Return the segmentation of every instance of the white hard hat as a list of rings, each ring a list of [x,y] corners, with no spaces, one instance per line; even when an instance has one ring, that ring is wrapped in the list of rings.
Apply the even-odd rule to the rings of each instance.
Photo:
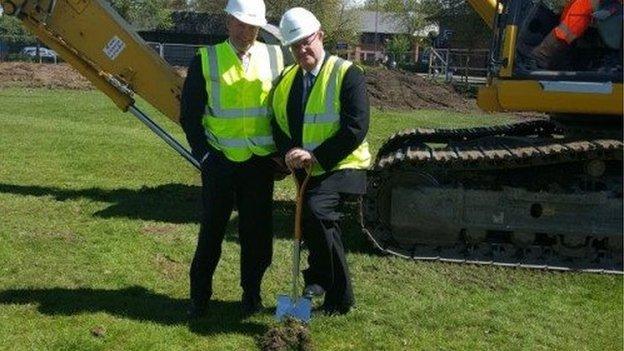
[[[282,36],[282,41],[284,46],[288,46],[306,37],[311,35],[320,29],[321,25],[317,18],[309,11],[301,7],[295,7],[285,12],[280,21],[280,29]]]
[[[264,0],[229,0],[225,9],[225,11],[240,21],[253,26],[261,27],[266,25],[267,21],[265,17],[266,11]]]

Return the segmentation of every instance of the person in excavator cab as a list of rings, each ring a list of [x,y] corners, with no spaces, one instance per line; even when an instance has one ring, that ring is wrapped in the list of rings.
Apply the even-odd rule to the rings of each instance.
[[[542,69],[555,70],[564,68],[570,50],[577,39],[583,36],[592,23],[596,25],[606,45],[621,52],[622,30],[622,0],[568,0],[561,14],[559,25],[552,29],[541,42],[532,50],[531,55],[538,67]]]

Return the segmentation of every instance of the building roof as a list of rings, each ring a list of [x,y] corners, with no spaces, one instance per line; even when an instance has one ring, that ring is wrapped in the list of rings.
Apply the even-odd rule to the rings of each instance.
[[[364,33],[372,33],[397,34],[408,34],[407,30],[408,29],[402,26],[401,21],[395,13],[389,13],[361,10],[363,11],[358,11],[359,19],[359,24],[358,31]]]
[[[409,33],[407,28],[403,26],[402,21],[397,13],[378,12],[361,10],[359,12],[360,24],[358,28],[359,32],[364,33],[375,33],[375,32],[383,34],[410,34],[419,37],[426,37],[431,32],[438,32],[440,27],[436,24],[432,24],[428,25],[423,28],[412,33]]]

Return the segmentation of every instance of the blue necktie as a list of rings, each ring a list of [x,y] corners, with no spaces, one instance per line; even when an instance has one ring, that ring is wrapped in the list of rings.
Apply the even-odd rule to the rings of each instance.
[[[311,91],[314,83],[315,77],[312,73],[306,73],[304,76],[303,83],[302,104],[302,110],[306,111],[305,110],[306,105]]]

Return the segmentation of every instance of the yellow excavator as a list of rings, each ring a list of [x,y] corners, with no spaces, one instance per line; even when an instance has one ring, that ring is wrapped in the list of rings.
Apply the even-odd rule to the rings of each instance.
[[[467,0],[493,31],[486,86],[479,90],[477,103],[485,111],[530,111],[548,113],[548,120],[530,120],[498,126],[464,129],[414,129],[397,133],[382,146],[368,175],[368,186],[362,209],[363,228],[378,248],[388,253],[413,259],[559,270],[622,273],[622,120],[623,116],[621,10],[610,30],[592,29],[576,42],[571,63],[564,71],[540,70],[531,56],[532,51],[559,22],[558,16],[540,1],[520,0]]]
[[[546,71],[535,68],[527,54],[557,23],[556,15],[540,1],[520,0],[468,0],[493,31],[487,85],[479,90],[478,105],[486,111],[534,111],[552,114],[550,119],[531,120],[496,126],[465,129],[414,129],[396,133],[382,146],[368,175],[368,192],[361,205],[362,228],[377,247],[385,252],[414,259],[562,270],[581,270],[595,272],[622,273],[622,123],[623,103],[621,49],[606,47],[597,32],[578,45],[580,66],[564,71]],[[34,34],[114,101],[121,110],[131,112],[197,168],[199,164],[188,151],[135,105],[134,94],[138,95],[172,120],[178,122],[182,78],[144,42],[104,0],[0,0],[5,15],[15,15]],[[615,51],[616,63],[602,64],[612,57]]]

